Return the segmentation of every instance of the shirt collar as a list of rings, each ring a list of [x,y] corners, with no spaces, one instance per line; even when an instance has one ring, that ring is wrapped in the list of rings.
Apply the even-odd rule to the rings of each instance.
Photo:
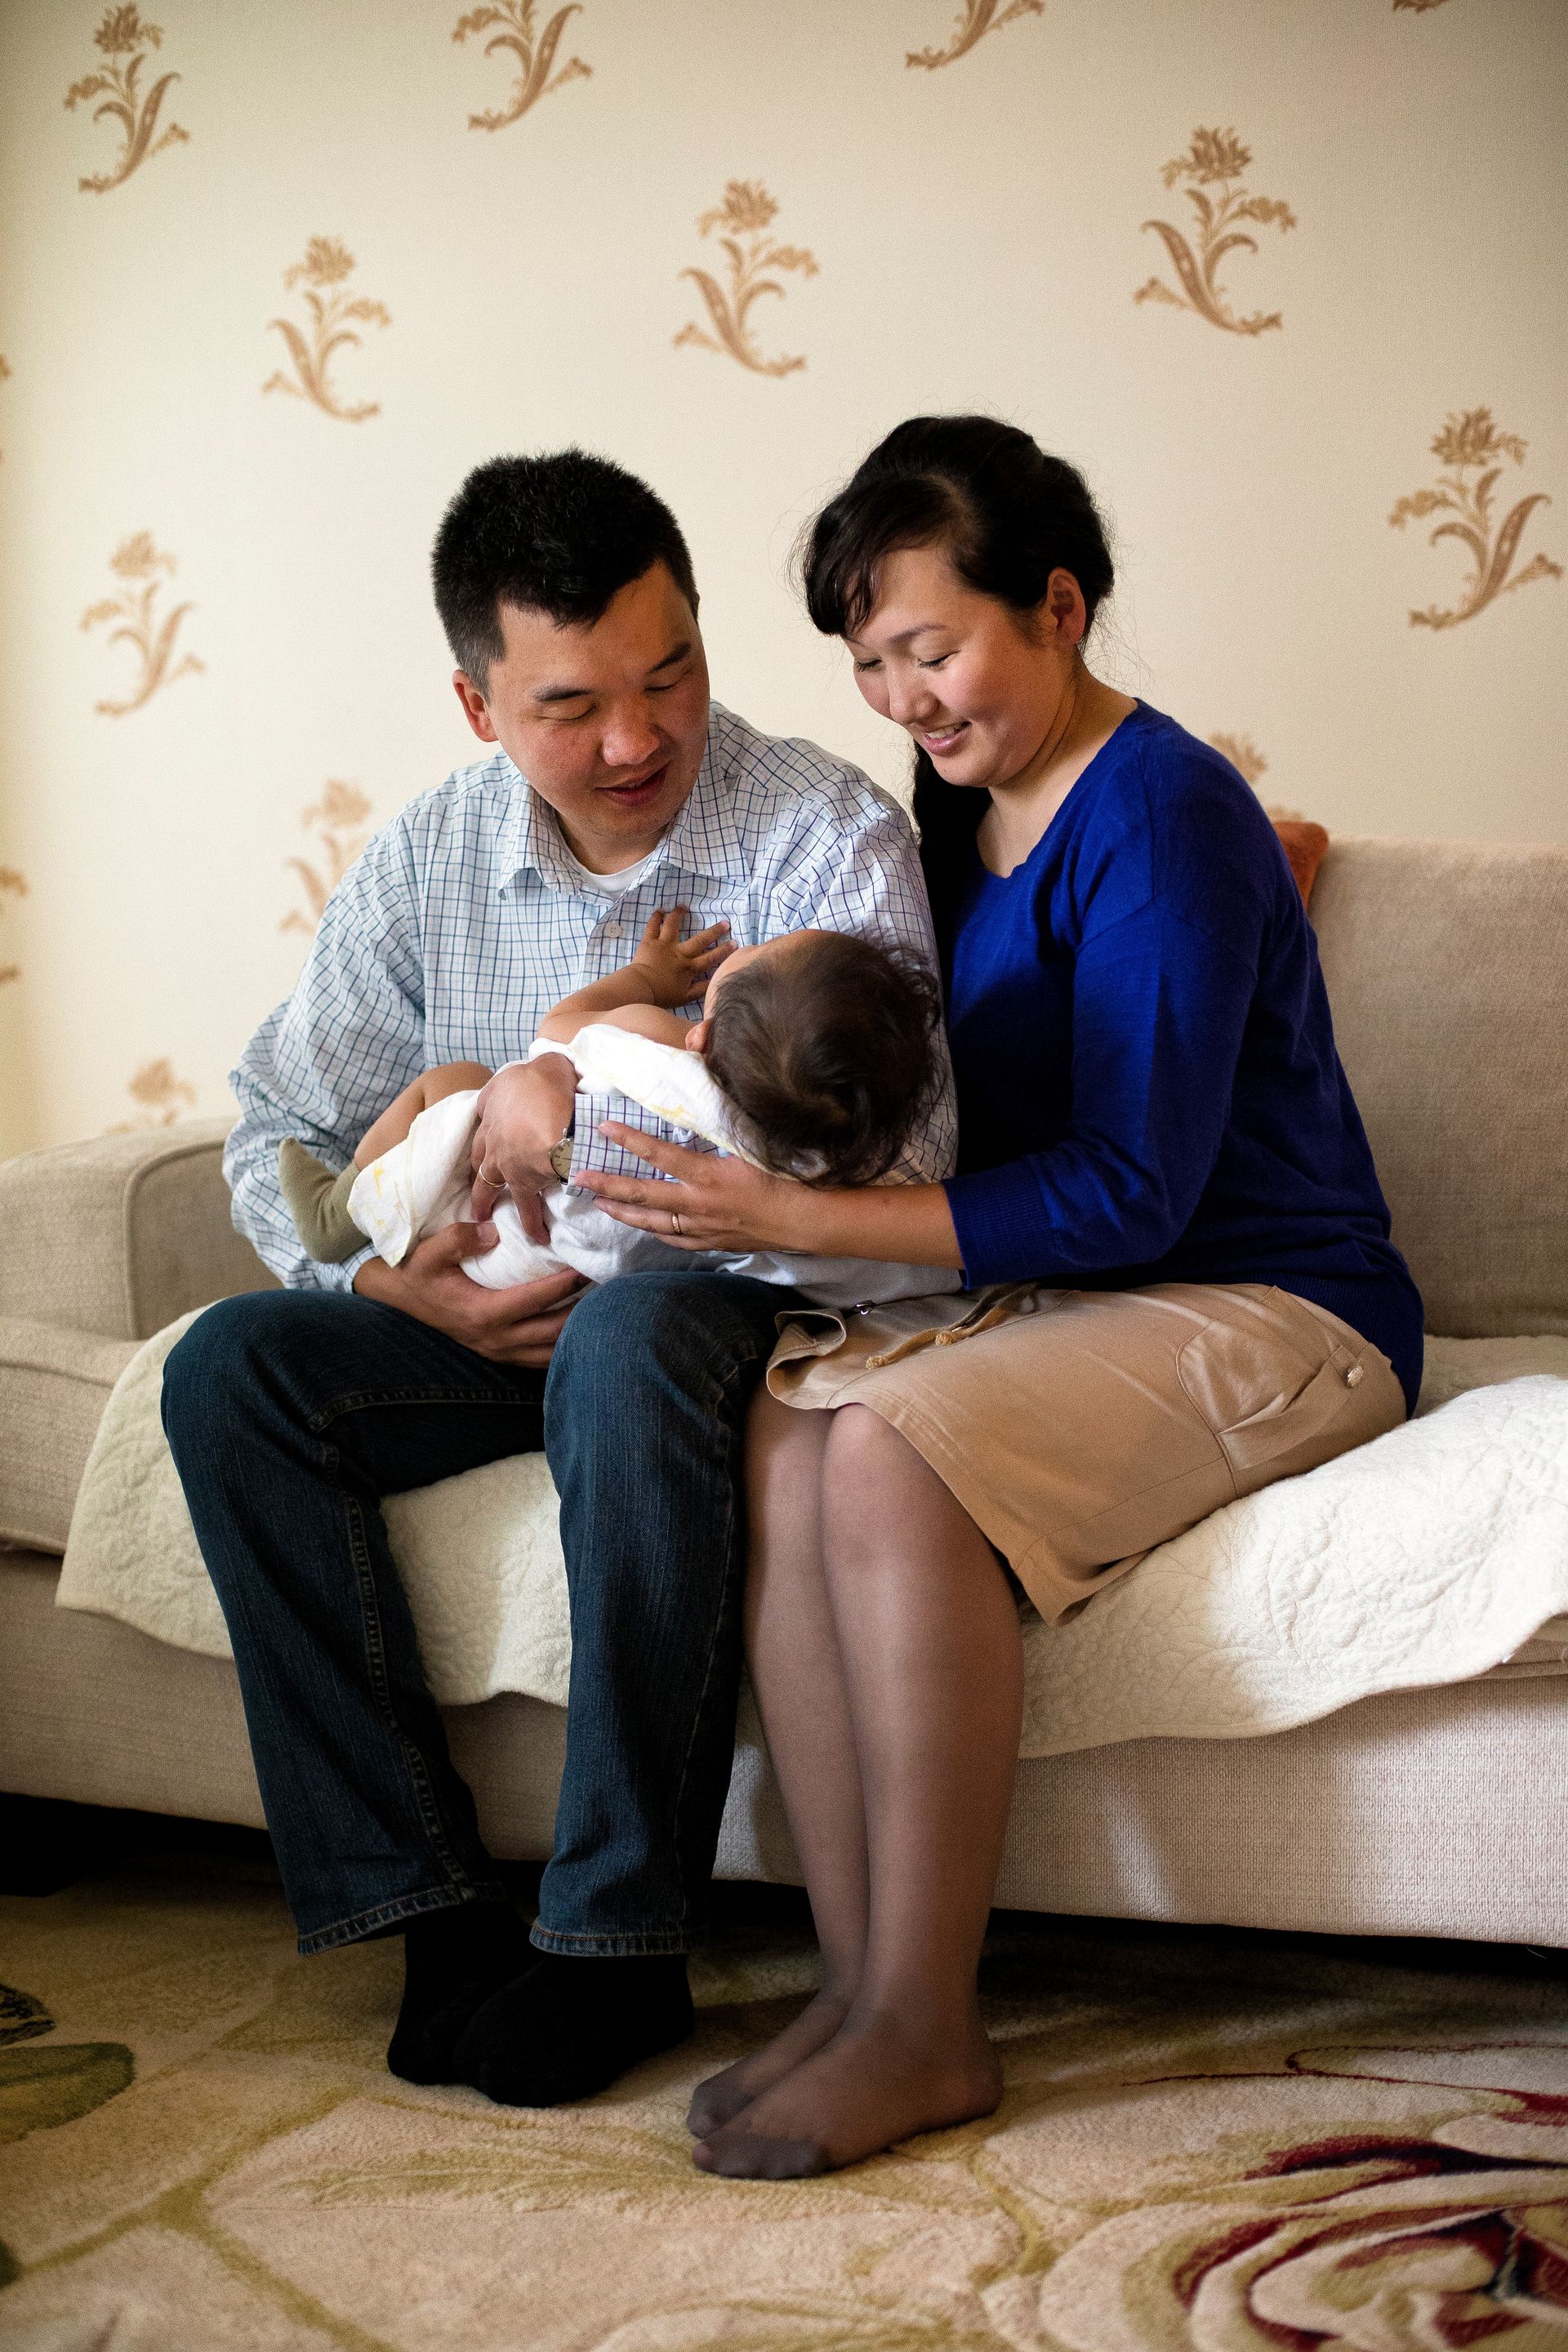
[[[728,715],[713,705],[702,761],[693,789],[659,843],[650,873],[668,864],[691,876],[726,881],[745,880],[752,866],[740,830],[733,782],[721,739],[721,720]],[[497,888],[505,889],[524,869],[537,872],[548,886],[581,896],[581,882],[569,858],[554,811],[536,794],[508,755],[500,753],[501,779],[510,785],[510,803],[497,842]]]

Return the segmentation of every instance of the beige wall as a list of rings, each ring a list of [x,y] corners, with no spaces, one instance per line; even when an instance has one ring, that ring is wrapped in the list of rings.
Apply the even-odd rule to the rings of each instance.
[[[797,525],[879,433],[909,411],[977,405],[1013,416],[1086,467],[1114,522],[1122,575],[1107,649],[1111,674],[1202,732],[1247,738],[1267,758],[1263,793],[1343,829],[1503,837],[1568,835],[1563,694],[1568,505],[1563,268],[1568,9],[1546,0],[967,0],[973,47],[933,67],[905,60],[955,40],[952,0],[589,0],[565,23],[552,70],[584,64],[502,129],[470,128],[469,115],[504,109],[517,58],[482,51],[502,22],[455,42],[452,0],[153,0],[162,48],[142,47],[137,96],[172,71],[144,157],[113,187],[120,129],[70,86],[132,59],[94,47],[102,14],[71,0],[10,0],[0,73],[0,1150],[226,1103],[224,1073],[256,1021],[293,982],[321,886],[364,830],[469,755],[426,585],[426,548],[445,499],[479,457],[577,438],[647,473],[693,539],[717,692],[763,725],[811,735],[895,782],[903,761],[791,596],[785,558]],[[691,268],[723,276],[722,224],[698,231],[731,181],[759,184],[779,205],[760,240],[792,249],[751,315],[755,357],[805,362],[773,374],[681,334],[709,320]],[[1412,610],[1458,611],[1473,560],[1459,540],[1426,543],[1441,512],[1389,523],[1398,499],[1440,488],[1443,421],[1484,408],[1510,446],[1449,474],[1458,498],[1498,467],[1480,545],[1500,593],[1451,626],[1412,624]],[[304,394],[277,318],[302,326],[308,293],[375,305],[328,371],[336,414]],[[1270,199],[1215,270],[1215,318],[1182,300],[1178,268],[1200,265],[1194,189],[1206,202]],[[159,683],[137,709],[107,712],[158,672],[97,608],[151,591],[152,632],[186,601]],[[1200,129],[1234,131],[1251,158],[1226,184],[1162,174]],[[354,266],[338,283],[284,282],[312,238],[339,240]]]

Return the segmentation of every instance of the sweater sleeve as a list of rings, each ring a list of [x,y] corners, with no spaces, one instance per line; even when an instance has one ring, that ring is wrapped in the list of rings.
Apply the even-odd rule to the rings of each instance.
[[[1071,1113],[1053,1148],[948,1181],[946,1188],[970,1285],[1032,1278],[1069,1284],[1088,1275],[1151,1264],[1164,1256],[1186,1228],[1216,1161],[1228,1121],[1235,1077],[1255,986],[1256,962],[1245,940],[1232,947],[1156,898],[1084,941],[1076,960],[1073,981]]]

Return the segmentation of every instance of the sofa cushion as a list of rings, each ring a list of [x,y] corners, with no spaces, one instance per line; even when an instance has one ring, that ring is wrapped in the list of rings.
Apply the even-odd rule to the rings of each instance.
[[[1304,904],[1310,908],[1315,881],[1331,843],[1327,829],[1314,822],[1276,815],[1273,826],[1285,850]]]
[[[138,1350],[134,1342],[112,1340],[27,1319],[0,1318],[0,1539],[63,1553],[76,1496],[89,1453],[114,1382]]]
[[[1399,1244],[1425,1297],[1427,1330],[1460,1338],[1568,1332],[1568,1086],[1563,1076],[1568,1024],[1568,846],[1335,838],[1323,862],[1311,904],[1340,1051],[1368,1130]]]

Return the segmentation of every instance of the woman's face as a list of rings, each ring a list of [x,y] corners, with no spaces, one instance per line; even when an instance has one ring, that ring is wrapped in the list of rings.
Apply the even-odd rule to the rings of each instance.
[[[871,709],[905,729],[947,783],[994,790],[1024,776],[1048,737],[1059,711],[1087,616],[1080,590],[1070,573],[1059,570],[1051,573],[1047,598],[1034,614],[1024,615],[962,582],[939,548],[894,551],[879,567],[876,605],[858,634],[846,639],[855,661],[857,685]]]

